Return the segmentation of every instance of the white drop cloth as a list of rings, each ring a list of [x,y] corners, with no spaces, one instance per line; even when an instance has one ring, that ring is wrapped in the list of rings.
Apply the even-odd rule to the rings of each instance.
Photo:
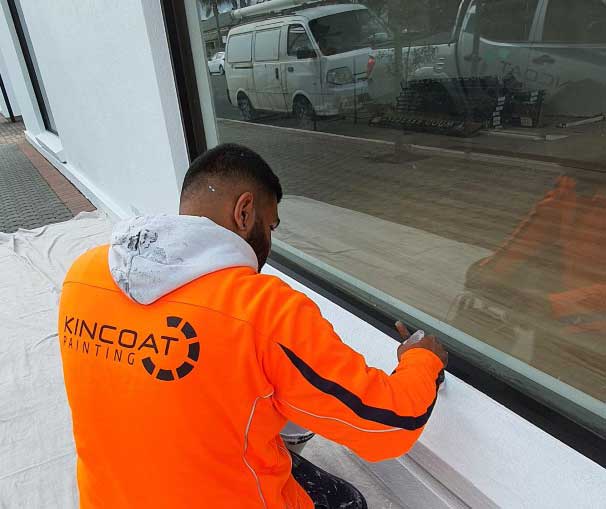
[[[0,508],[77,508],[77,489],[75,475],[75,458],[69,410],[63,384],[59,345],[56,339],[57,302],[64,274],[75,258],[91,247],[108,241],[111,224],[103,214],[97,212],[81,214],[73,220],[28,231],[20,230],[13,234],[0,234]]]
[[[13,234],[0,234],[0,509],[71,509],[79,506],[75,470],[75,451],[72,435],[70,414],[63,384],[59,345],[56,339],[56,322],[58,298],[65,273],[75,258],[92,247],[109,242],[112,224],[103,213],[81,213],[73,220],[29,231],[21,230]],[[344,448],[319,438],[312,439],[303,454],[320,466],[358,486],[367,498],[369,507],[375,509],[403,507],[365,464]]]

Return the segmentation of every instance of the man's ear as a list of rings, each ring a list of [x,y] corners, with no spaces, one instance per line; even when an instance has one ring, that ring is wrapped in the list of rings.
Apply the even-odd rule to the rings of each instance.
[[[234,209],[234,220],[238,233],[246,235],[253,229],[255,221],[255,205],[253,193],[247,191],[240,195],[236,201]]]

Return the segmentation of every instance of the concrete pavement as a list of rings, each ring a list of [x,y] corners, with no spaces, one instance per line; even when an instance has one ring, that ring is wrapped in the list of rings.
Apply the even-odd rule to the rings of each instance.
[[[20,228],[31,229],[48,224],[68,220],[81,211],[90,211],[95,209],[86,198],[27,142],[23,133],[24,127],[22,122],[12,123],[0,117],[0,232],[10,233]]]

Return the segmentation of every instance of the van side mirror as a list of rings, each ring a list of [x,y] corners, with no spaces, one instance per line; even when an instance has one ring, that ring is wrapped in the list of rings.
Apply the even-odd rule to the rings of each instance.
[[[297,55],[297,59],[302,59],[317,58],[317,55],[314,49],[308,48],[304,49],[301,49],[297,50],[296,57]]]

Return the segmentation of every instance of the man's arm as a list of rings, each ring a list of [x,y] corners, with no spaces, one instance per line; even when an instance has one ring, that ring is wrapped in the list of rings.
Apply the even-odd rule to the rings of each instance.
[[[400,456],[409,450],[420,435],[433,409],[437,395],[437,379],[444,365],[441,359],[424,345],[433,338],[428,338],[417,347],[400,349],[400,363],[391,376],[380,370],[368,367],[363,357],[342,342],[329,323],[322,316],[317,306],[305,296],[287,287],[278,290],[281,295],[274,302],[281,303],[273,318],[271,331],[263,349],[262,357],[265,371],[275,390],[274,399],[277,408],[285,417],[330,439],[347,446],[360,456],[372,462]]]

